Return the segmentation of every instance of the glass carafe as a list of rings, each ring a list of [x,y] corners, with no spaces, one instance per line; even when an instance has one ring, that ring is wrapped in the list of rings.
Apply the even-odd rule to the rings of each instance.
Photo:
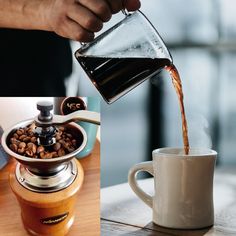
[[[80,49],[75,52],[75,57],[105,100],[109,104],[113,102],[147,79],[154,76],[163,68],[172,63],[172,58],[167,48],[157,31],[146,17],[141,11],[136,11],[135,13],[129,14],[121,21],[97,37],[90,43],[83,45]]]

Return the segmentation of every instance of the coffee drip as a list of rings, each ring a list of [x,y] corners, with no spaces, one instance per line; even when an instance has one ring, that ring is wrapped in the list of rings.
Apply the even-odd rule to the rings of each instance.
[[[164,68],[169,72],[172,79],[172,83],[175,89],[176,93],[178,97],[181,114],[182,124],[182,132],[184,148],[185,154],[188,155],[189,153],[189,146],[188,131],[186,115],[185,115],[184,98],[182,86],[182,84],[179,73],[174,64],[167,66]]]

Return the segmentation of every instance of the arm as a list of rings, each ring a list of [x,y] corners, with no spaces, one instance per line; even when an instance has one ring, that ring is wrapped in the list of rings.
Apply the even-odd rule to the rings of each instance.
[[[94,38],[94,33],[99,31],[103,28],[103,23],[109,21],[112,15],[123,9],[122,0],[76,0],[78,1],[70,0],[0,0],[0,28],[32,29],[49,31],[53,31],[64,37],[83,42],[90,41]],[[124,6],[129,10],[137,10],[140,6],[139,0],[124,0]]]

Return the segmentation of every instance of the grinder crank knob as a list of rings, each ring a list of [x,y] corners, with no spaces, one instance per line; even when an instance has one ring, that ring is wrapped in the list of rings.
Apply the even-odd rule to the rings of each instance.
[[[37,103],[37,108],[40,112],[39,116],[38,114],[38,118],[40,121],[44,121],[46,122],[51,121],[53,117],[51,113],[50,112],[53,108],[53,103],[49,101],[41,101]]]

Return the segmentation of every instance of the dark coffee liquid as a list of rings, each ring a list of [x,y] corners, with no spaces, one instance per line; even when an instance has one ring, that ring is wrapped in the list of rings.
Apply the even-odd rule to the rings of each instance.
[[[165,67],[165,69],[169,72],[172,79],[172,82],[178,97],[180,107],[182,122],[182,131],[184,147],[185,154],[188,155],[189,153],[189,144],[188,133],[187,122],[185,112],[184,104],[183,100],[184,98],[183,93],[181,80],[178,72],[175,66],[173,64],[170,66]]]
[[[82,57],[77,57],[77,59],[103,97],[109,104],[118,98],[118,96],[123,95],[147,79],[155,75],[163,68],[167,65],[170,65],[170,61],[167,59],[136,58],[110,58],[94,57],[90,57],[80,56]]]

